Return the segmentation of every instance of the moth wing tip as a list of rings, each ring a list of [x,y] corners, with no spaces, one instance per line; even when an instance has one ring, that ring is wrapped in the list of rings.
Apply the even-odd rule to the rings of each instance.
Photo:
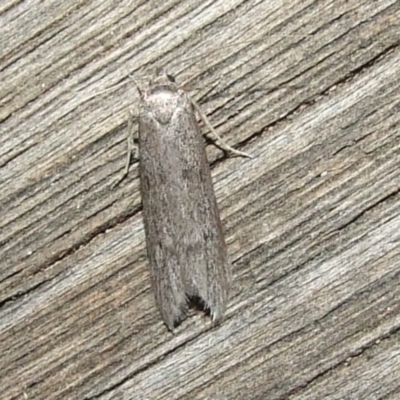
[[[211,318],[214,324],[216,324],[220,323],[222,319],[224,314],[225,308],[220,306],[213,309],[210,309],[210,312]]]
[[[175,304],[167,308],[161,309],[161,312],[163,320],[169,330],[169,331],[173,332],[176,327],[182,322],[186,315],[186,311],[188,307],[188,302],[186,297],[180,304]]]

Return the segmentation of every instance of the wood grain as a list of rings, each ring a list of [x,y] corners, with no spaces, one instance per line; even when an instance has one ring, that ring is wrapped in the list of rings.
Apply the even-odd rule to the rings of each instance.
[[[29,1],[3,0],[0,8],[0,399],[282,399],[400,399],[400,141],[400,1],[232,1]],[[234,266],[234,286],[225,320],[215,328],[202,312],[194,312],[172,335],[163,325],[151,292],[142,221],[137,163],[133,163],[128,179],[115,185],[124,168],[128,111],[137,112],[139,96],[130,76],[141,86],[162,66],[188,87],[220,135],[230,144],[253,155],[254,159],[230,158],[208,140],[207,147],[230,256]]]

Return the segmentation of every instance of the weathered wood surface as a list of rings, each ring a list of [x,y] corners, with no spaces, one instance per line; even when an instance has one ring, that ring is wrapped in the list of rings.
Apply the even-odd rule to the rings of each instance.
[[[400,393],[400,36],[400,1],[240,1],[29,1],[3,0],[0,5],[0,211],[0,399],[400,399]],[[138,93],[127,77],[131,73],[141,85],[156,68],[164,66],[192,88],[192,93],[226,142],[253,154],[255,159],[229,158],[213,145],[207,147],[234,271],[234,287],[225,320],[215,328],[201,312],[194,313],[171,335],[162,323],[151,295],[141,213],[136,161],[127,180],[113,187],[123,170],[126,153],[126,126],[128,110],[138,111]]]

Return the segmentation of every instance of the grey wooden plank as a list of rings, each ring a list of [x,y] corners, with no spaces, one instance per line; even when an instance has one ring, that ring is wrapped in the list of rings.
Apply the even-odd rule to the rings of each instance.
[[[376,399],[397,399],[400,395],[400,387],[393,388],[393,380],[398,378],[400,374],[400,349],[399,345],[400,341],[398,332],[394,332],[390,336],[375,343],[371,343],[370,347],[363,348],[359,353],[349,358],[341,365],[331,371],[327,371],[327,376],[318,377],[315,382],[309,385],[303,393],[294,395],[293,398],[300,399],[319,399],[323,398],[336,399],[357,399],[361,398]]]
[[[399,390],[399,232],[400,186],[399,81],[399,2],[319,1],[265,2],[261,1],[181,2],[46,2],[2,2],[0,18],[0,134],[0,326],[0,384],[3,398],[56,399],[140,399],[234,399],[395,398]],[[226,319],[214,329],[202,313],[193,313],[172,336],[161,322],[150,291],[140,207],[137,164],[132,165],[130,177],[119,186],[113,187],[124,167],[127,109],[137,110],[138,93],[127,77],[130,73],[143,85],[156,67],[164,66],[189,86],[220,134],[231,144],[253,154],[255,159],[226,158],[214,145],[207,146],[234,271],[234,285]]]

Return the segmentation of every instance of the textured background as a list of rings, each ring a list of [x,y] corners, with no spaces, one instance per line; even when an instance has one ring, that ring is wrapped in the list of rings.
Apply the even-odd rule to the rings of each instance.
[[[400,80],[400,1],[315,0],[255,1],[171,1],[37,1],[1,0],[0,13],[0,399],[293,399],[399,399],[400,393]],[[130,176],[118,186],[113,185],[124,169],[128,112],[138,113],[138,94],[128,75],[144,85],[158,67],[164,67],[188,88],[226,142],[255,156],[253,160],[228,156],[209,142],[207,148],[234,272],[234,285],[225,320],[215,328],[202,312],[195,312],[172,334],[168,332],[155,307],[150,285],[141,212],[137,160],[132,164]]]

